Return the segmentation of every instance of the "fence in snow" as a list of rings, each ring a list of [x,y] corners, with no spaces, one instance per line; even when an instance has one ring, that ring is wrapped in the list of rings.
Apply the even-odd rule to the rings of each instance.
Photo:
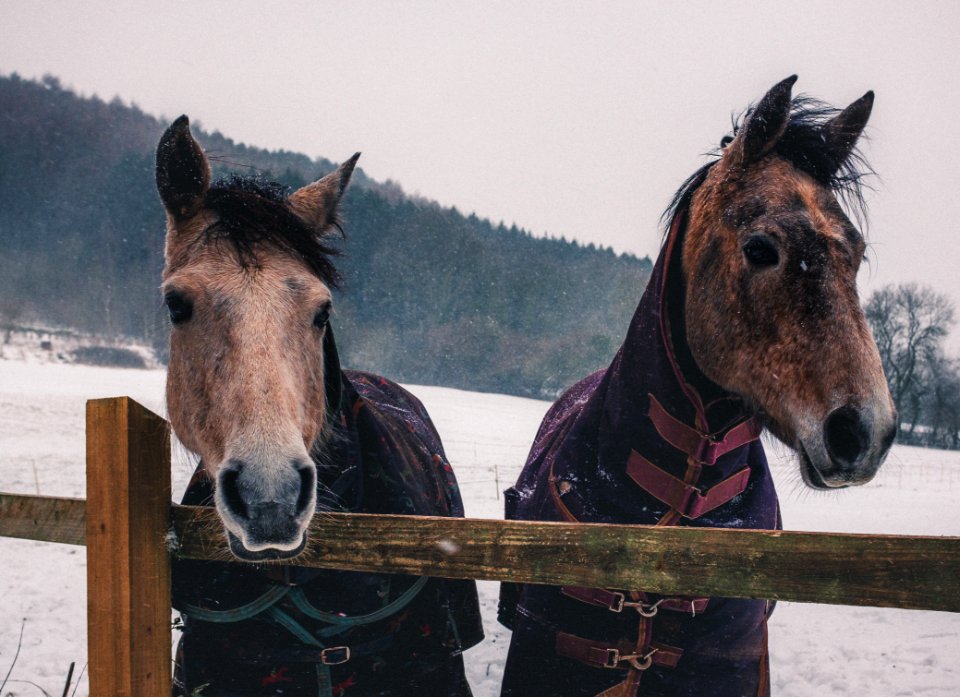
[[[302,566],[588,587],[642,589],[653,593],[758,598],[850,605],[865,605],[960,612],[960,537],[925,537],[559,523],[354,514],[323,514],[311,523],[309,545],[296,562]],[[171,505],[169,424],[128,398],[93,400],[87,403],[87,500],[0,494],[0,535],[87,546],[89,682],[91,694],[168,697],[171,693],[170,554],[197,559],[223,558],[221,524],[211,509]]]

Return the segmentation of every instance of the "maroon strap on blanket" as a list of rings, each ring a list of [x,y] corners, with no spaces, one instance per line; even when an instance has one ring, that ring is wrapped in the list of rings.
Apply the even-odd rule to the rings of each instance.
[[[750,476],[750,467],[744,468],[704,492],[657,467],[635,451],[631,451],[627,464],[627,474],[644,490],[688,519],[694,519],[712,510],[729,501],[746,489]]]
[[[649,416],[660,436],[670,444],[688,455],[701,464],[712,465],[723,455],[759,438],[762,428],[756,419],[751,418],[730,429],[721,441],[715,441],[709,436],[681,422],[668,413],[653,395],[649,394]]]
[[[645,617],[653,617],[660,609],[681,612],[688,612],[693,615],[702,614],[708,606],[710,598],[674,597],[664,598],[648,603],[645,595],[641,594],[643,602],[636,602],[628,601],[625,593],[598,588],[590,588],[563,586],[560,591],[565,595],[576,600],[603,608],[616,613],[620,613],[626,608],[636,610]]]
[[[635,647],[629,642],[614,644],[584,638],[558,631],[556,632],[555,647],[556,653],[593,667],[612,669],[629,669],[644,670],[652,665],[675,668],[683,653],[681,649],[652,641],[645,655],[634,653]]]

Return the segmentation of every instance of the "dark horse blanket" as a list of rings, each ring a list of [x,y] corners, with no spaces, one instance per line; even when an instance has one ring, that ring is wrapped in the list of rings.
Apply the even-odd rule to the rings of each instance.
[[[468,697],[471,693],[464,676],[461,652],[483,640],[475,582],[235,563],[180,560],[174,563],[174,606],[182,612],[183,632],[177,658],[174,695],[210,697],[281,695],[288,697],[346,697],[435,695],[439,697]],[[435,429],[420,402],[396,384],[366,373],[343,371],[340,417],[319,470],[318,507],[359,512],[463,517],[463,507],[457,484]],[[212,505],[212,485],[201,465],[182,500],[185,505]]]
[[[780,527],[778,503],[755,422],[737,397],[725,392],[698,371],[685,345],[680,255],[684,231],[683,207],[675,218],[622,346],[609,368],[587,377],[564,394],[547,413],[517,484],[507,492],[506,517],[514,519],[774,529]],[[631,589],[593,589],[503,584],[499,620],[513,631],[501,694],[511,697],[634,696],[752,697],[768,694],[766,622],[771,605],[764,601],[718,598],[663,598]]]

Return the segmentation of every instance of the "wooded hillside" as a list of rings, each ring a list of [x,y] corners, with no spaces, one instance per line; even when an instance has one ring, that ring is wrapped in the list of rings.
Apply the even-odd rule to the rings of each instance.
[[[536,238],[515,226],[507,227],[406,195],[397,184],[375,182],[358,169],[344,205],[346,239],[338,263],[345,280],[336,297],[335,327],[344,364],[408,382],[548,397],[609,362],[621,340],[650,272],[651,261],[562,240]],[[164,221],[153,178],[154,149],[166,123],[118,100],[79,97],[51,77],[35,83],[15,76],[0,78],[0,310],[7,315],[85,330],[146,339],[162,352],[168,328],[157,289],[162,262]],[[215,174],[259,172],[294,188],[333,170],[334,163],[289,152],[271,152],[235,143],[221,134],[193,128],[215,166]]]

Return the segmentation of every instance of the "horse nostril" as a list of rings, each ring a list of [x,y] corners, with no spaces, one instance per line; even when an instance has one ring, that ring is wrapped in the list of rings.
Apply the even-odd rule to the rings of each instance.
[[[295,462],[294,465],[300,477],[300,490],[296,505],[296,514],[299,514],[309,508],[314,500],[316,485],[316,469],[312,464],[306,465]]]
[[[243,499],[239,487],[239,480],[243,464],[238,461],[232,461],[228,468],[221,471],[219,485],[224,502],[232,513],[238,517],[245,519],[249,517],[247,505]]]
[[[858,412],[854,407],[844,406],[833,411],[828,417],[824,426],[824,431],[826,446],[829,454],[838,464],[850,466],[854,465],[869,446],[869,433]]]

